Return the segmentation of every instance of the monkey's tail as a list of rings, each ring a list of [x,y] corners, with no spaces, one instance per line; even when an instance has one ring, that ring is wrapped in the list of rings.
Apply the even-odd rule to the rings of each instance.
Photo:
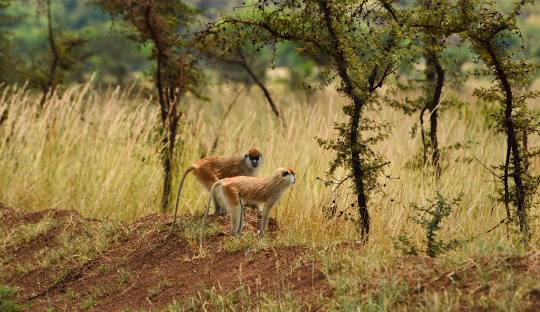
[[[179,205],[179,201],[184,182],[186,177],[189,173],[195,169],[192,165],[185,170],[185,171],[181,179],[177,192],[177,194],[175,206],[175,210],[173,222],[169,234],[166,236],[170,236],[172,233],[176,224],[177,218],[177,213]]]
[[[214,197],[214,195],[216,188],[223,185],[223,183],[221,180],[217,180],[212,186],[210,190],[209,196],[206,208],[204,217],[203,217],[201,229],[200,234],[200,248],[202,248],[203,242],[203,237],[206,220],[208,217],[211,201]]]

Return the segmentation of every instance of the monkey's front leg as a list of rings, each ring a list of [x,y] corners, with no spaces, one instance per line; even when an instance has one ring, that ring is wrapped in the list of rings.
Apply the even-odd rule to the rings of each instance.
[[[264,237],[265,231],[268,224],[269,217],[271,210],[274,205],[274,202],[266,204],[262,211],[262,215],[259,232],[259,238],[260,238]]]
[[[240,215],[240,220],[239,233],[240,235],[243,230],[245,219],[245,205],[242,200],[241,198],[240,201],[241,210]]]

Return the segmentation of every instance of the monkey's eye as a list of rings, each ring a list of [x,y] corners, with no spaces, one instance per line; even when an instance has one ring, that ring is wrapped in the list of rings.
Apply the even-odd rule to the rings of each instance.
[[[282,177],[283,175],[284,177],[288,175],[290,173],[286,171],[282,173]]]

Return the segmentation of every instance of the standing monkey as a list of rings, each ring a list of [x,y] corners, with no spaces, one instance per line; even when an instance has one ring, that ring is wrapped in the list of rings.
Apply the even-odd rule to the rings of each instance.
[[[171,234],[176,223],[179,201],[182,189],[186,177],[191,171],[202,185],[209,191],[213,184],[220,179],[238,176],[253,176],[262,162],[262,154],[257,148],[252,148],[243,156],[232,157],[210,156],[196,161],[189,167],[184,172],[178,188],[175,208],[174,219],[170,232]],[[216,214],[222,214],[223,212],[220,204],[216,200]]]
[[[222,199],[222,203],[226,210],[231,214],[232,226],[232,233],[236,235],[241,233],[243,225],[243,208],[244,204],[255,205],[264,204],[262,211],[262,217],[259,230],[259,236],[263,238],[271,210],[281,197],[284,190],[293,185],[296,180],[294,171],[291,169],[279,168],[273,176],[267,177],[252,177],[240,176],[222,179],[214,183],[210,191],[208,202],[202,224],[201,235],[201,246],[202,244],[202,229],[204,229],[210,206],[212,200],[217,195]]]

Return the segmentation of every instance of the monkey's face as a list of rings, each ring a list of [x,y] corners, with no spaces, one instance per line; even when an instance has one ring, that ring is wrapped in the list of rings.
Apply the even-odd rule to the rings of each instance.
[[[295,183],[296,181],[294,170],[289,168],[290,169],[279,169],[281,176],[287,183],[291,185]]]
[[[254,148],[250,150],[245,155],[245,161],[248,167],[255,169],[259,167],[262,163],[262,154],[256,149]]]

